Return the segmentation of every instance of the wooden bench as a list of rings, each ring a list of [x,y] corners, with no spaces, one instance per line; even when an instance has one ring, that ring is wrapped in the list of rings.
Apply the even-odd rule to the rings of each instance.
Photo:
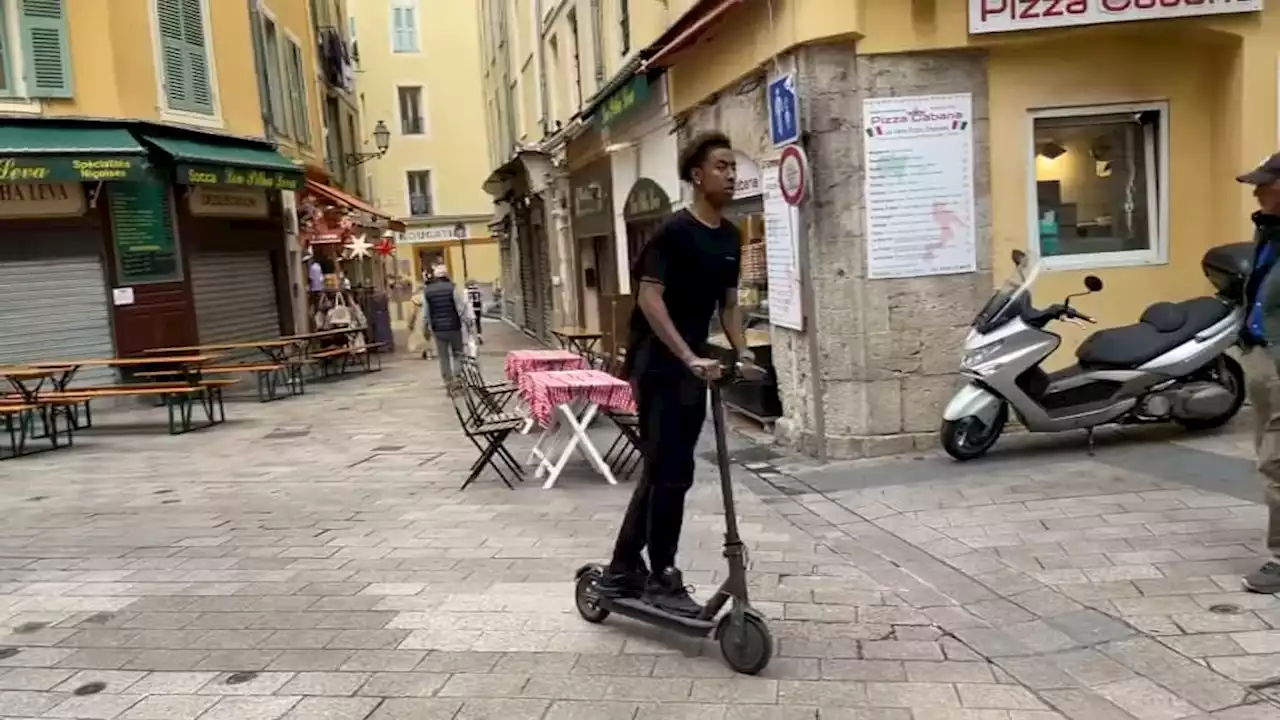
[[[89,414],[89,400],[118,397],[157,397],[168,412],[168,430],[171,435],[181,434],[225,422],[225,411],[222,394],[222,388],[239,383],[234,379],[203,380],[195,384],[147,383],[72,388],[59,392],[41,393],[41,400],[80,404],[85,405],[87,426],[91,425]],[[196,427],[192,418],[193,410],[197,401],[201,406],[208,421],[204,424]]]
[[[249,373],[255,374],[258,402],[266,402],[305,393],[305,382],[301,368],[313,361],[306,358],[298,358],[279,363],[264,362],[222,365],[202,367],[199,371],[201,375],[219,375]],[[178,377],[184,375],[183,371],[170,369],[135,373],[135,377],[152,378]],[[286,395],[279,394],[281,380],[288,391]]]
[[[19,399],[6,398],[0,401],[0,419],[9,442],[7,455],[0,447],[0,459],[15,458],[71,446],[73,442],[74,421],[69,409],[72,403],[54,400],[30,402]],[[32,439],[48,438],[49,446],[32,451],[26,443]],[[34,421],[38,414],[43,434],[37,434]],[[66,419],[62,433],[58,426],[59,415]]]
[[[363,365],[366,372],[371,372],[382,369],[380,355],[372,350],[382,347],[384,343],[368,343],[362,346],[341,346],[324,349],[310,353],[309,358],[313,360],[319,361],[319,370],[322,377],[329,377],[334,364],[338,364],[336,375],[342,375],[353,362],[363,359]],[[373,367],[375,357],[377,361],[377,368]]]

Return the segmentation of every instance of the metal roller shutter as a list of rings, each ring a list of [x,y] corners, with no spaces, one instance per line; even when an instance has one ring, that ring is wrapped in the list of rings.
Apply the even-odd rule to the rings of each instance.
[[[269,252],[196,253],[191,259],[190,268],[199,337],[202,344],[242,342],[279,337],[281,332],[277,302],[276,285]]]
[[[520,317],[520,323],[523,328],[534,331],[534,323],[536,316],[536,299],[535,270],[532,252],[533,239],[528,231],[528,225],[522,225],[518,241],[520,282],[519,300],[521,308]]]
[[[549,242],[545,237],[538,244],[536,252],[537,264],[539,304],[541,312],[539,318],[540,326],[537,332],[539,337],[544,340],[550,340],[550,330],[553,326],[554,292],[551,282],[551,265],[549,247]]]
[[[4,232],[0,248],[0,364],[69,359],[109,358],[115,355],[107,291],[99,250],[103,240],[96,234],[70,231],[33,233]],[[116,372],[110,368],[83,368],[76,375],[75,385],[108,384],[115,382]]]

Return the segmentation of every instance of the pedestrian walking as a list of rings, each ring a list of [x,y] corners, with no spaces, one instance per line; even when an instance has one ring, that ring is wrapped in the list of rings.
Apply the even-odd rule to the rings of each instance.
[[[1275,153],[1253,170],[1238,177],[1238,181],[1252,186],[1260,209],[1251,216],[1255,227],[1253,264],[1245,289],[1246,322],[1241,334],[1241,343],[1245,348],[1244,359],[1249,396],[1255,412],[1255,446],[1258,469],[1266,484],[1266,499],[1269,510],[1267,547],[1273,558],[1256,571],[1243,578],[1243,586],[1250,591],[1267,594],[1280,593],[1280,372],[1276,369],[1280,358],[1280,272],[1276,266],[1280,256],[1280,153]]]
[[[477,344],[483,344],[482,333],[482,322],[483,300],[481,291],[478,283],[474,278],[467,281],[467,295],[472,308],[475,322],[475,337]]]
[[[474,334],[474,316],[471,306],[463,291],[454,284],[444,266],[437,266],[423,290],[423,305],[426,321],[434,337],[442,379],[447,384],[453,380],[460,368],[460,363],[465,353],[465,342]]]

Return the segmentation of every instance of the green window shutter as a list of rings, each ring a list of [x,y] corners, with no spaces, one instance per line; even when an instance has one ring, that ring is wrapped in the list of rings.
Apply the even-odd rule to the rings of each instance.
[[[7,33],[0,32],[0,97],[12,97],[14,93],[14,86],[15,78],[12,60],[12,53],[8,41]],[[5,8],[6,3],[0,2],[0,28],[8,28]]]
[[[72,72],[70,58],[69,36],[63,0],[20,0],[20,32],[22,40],[24,60],[24,75],[28,97],[36,98],[70,98],[73,94]]]
[[[168,109],[213,115],[213,96],[209,70],[208,49],[205,43],[205,27],[201,0],[155,0],[159,29],[166,100]]]

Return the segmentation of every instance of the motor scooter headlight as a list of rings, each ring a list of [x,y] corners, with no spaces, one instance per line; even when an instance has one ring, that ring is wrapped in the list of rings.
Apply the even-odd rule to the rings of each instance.
[[[990,360],[1003,350],[1005,343],[1001,340],[967,351],[961,363],[963,369],[974,369]]]

